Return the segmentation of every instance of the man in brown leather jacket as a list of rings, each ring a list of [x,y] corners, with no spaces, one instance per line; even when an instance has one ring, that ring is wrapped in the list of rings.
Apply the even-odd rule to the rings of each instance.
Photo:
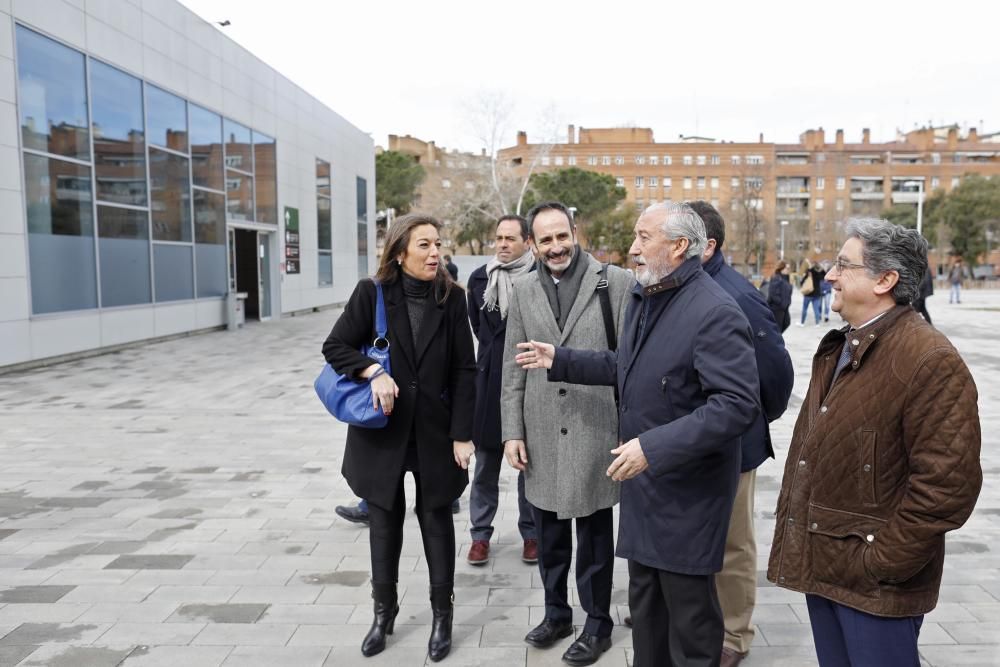
[[[767,577],[778,585],[805,593],[820,666],[919,666],[917,639],[923,616],[936,606],[945,553],[945,533],[962,526],[973,510],[982,482],[977,391],[969,370],[947,338],[928,324],[911,308],[926,269],[927,243],[917,232],[880,220],[852,220],[848,226],[848,238],[827,278],[834,290],[833,307],[850,325],[825,335],[814,358],[810,385],[793,432],[776,513],[776,526]]]

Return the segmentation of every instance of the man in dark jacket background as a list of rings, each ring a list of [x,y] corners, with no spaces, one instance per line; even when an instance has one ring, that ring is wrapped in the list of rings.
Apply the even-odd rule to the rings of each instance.
[[[550,368],[548,380],[592,384],[617,384],[620,397],[620,445],[610,452],[616,456],[607,473],[622,482],[618,556],[629,560],[629,600],[633,621],[635,663],[644,667],[662,666],[707,667],[719,665],[725,635],[713,574],[721,570],[729,519],[740,475],[741,437],[754,423],[760,411],[757,369],[750,326],[736,302],[701,267],[701,256],[707,243],[704,225],[699,216],[686,204],[659,204],[646,209],[635,225],[636,239],[630,250],[639,284],[632,290],[617,353],[559,348],[533,341],[523,343],[516,361],[526,368]]]
[[[702,219],[706,227],[707,245],[702,258],[704,270],[734,299],[746,317],[752,330],[762,411],[752,425],[742,436],[742,456],[740,480],[727,535],[723,568],[716,576],[716,585],[723,614],[726,634],[721,667],[735,667],[749,652],[755,633],[751,618],[754,607],[757,581],[757,555],[754,528],[754,498],[756,470],[765,460],[774,456],[768,424],[781,416],[785,412],[794,382],[794,373],[791,360],[772,312],[758,290],[746,279],[725,262],[722,250],[725,239],[725,223],[718,211],[708,202],[698,200],[689,204]]]
[[[535,269],[535,258],[529,246],[530,230],[526,219],[517,215],[505,215],[498,220],[495,236],[496,255],[491,261],[472,272],[467,283],[469,319],[478,341],[476,391],[473,440],[477,449],[475,473],[471,487],[469,508],[472,542],[466,559],[472,565],[485,565],[489,560],[492,523],[498,509],[499,499],[498,481],[504,454],[500,423],[500,400],[507,313],[513,278]],[[519,514],[518,527],[523,541],[522,560],[527,563],[537,563],[537,541],[531,507],[525,498],[524,475],[522,471],[518,474],[517,493]]]

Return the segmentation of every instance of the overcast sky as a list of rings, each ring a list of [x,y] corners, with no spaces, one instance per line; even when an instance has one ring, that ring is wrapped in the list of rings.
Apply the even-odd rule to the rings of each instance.
[[[599,2],[534,0],[473,1],[328,0],[180,0],[208,21],[230,20],[223,32],[385,145],[387,134],[410,134],[446,147],[477,151],[481,146],[468,122],[468,101],[485,93],[505,93],[514,103],[506,146],[519,128],[535,137],[554,109],[559,126],[597,127],[650,126],[659,142],[691,134],[727,140],[754,141],[762,131],[766,141],[794,143],[804,129],[823,126],[830,141],[836,128],[844,128],[847,142],[859,141],[862,127],[871,127],[873,141],[892,141],[897,129],[908,130],[918,125],[956,123],[1000,132],[1000,1],[925,2],[884,0],[822,2],[784,1]]]

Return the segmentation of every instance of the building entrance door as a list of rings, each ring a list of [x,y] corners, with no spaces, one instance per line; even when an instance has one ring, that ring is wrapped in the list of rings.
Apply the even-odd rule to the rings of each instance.
[[[254,230],[236,228],[232,230],[231,240],[232,266],[234,274],[232,278],[237,293],[246,293],[247,297],[244,302],[246,320],[261,319],[260,291],[258,233]]]
[[[271,235],[266,232],[257,232],[257,243],[259,263],[259,316],[262,321],[271,318],[271,261],[270,245]]]

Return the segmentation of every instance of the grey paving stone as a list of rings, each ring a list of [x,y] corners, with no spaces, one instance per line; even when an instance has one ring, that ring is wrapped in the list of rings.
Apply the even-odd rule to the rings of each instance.
[[[321,589],[313,586],[243,586],[230,600],[238,603],[267,602],[298,604],[309,604],[315,602],[321,593]]]
[[[26,603],[24,604],[8,605],[0,609],[0,624],[41,623],[69,623],[75,621],[92,606],[86,603],[73,604],[61,603]]]
[[[83,623],[115,623],[120,622],[155,623],[164,622],[171,616],[178,606],[177,602],[151,602],[147,601],[139,603],[118,603],[114,602],[98,603],[91,605],[80,605],[87,608],[76,620]]]
[[[126,667],[219,667],[232,651],[232,647],[200,646],[139,646],[134,649],[122,664]]]
[[[22,660],[36,650],[39,646],[29,645],[24,646],[0,646],[0,665],[7,666],[17,665]]]
[[[10,604],[15,603],[52,603],[61,599],[69,593],[74,590],[75,586],[62,585],[58,586],[44,585],[36,586],[17,586],[0,590],[0,603]]]
[[[83,585],[75,587],[73,591],[67,594],[64,599],[67,602],[140,602],[146,599],[155,589],[156,585],[123,583],[118,585]]]
[[[57,623],[24,623],[0,639],[0,645],[77,644],[89,644],[109,628],[110,624],[79,624]]]
[[[214,623],[206,625],[204,630],[191,642],[195,645],[263,646],[284,646],[295,632],[298,626],[289,624],[253,624]]]
[[[168,620],[173,621],[183,620],[216,623],[256,623],[269,608],[270,604],[238,604],[228,603],[226,604],[190,604],[180,606]]]
[[[247,647],[241,646],[234,649],[223,664],[232,667],[272,667],[276,665],[293,665],[297,667],[322,667],[330,652],[330,647],[287,646],[277,647],[263,646]],[[352,663],[345,662],[340,664],[344,667]]]
[[[105,569],[128,569],[141,570],[146,569],[169,570],[178,570],[183,568],[196,557],[188,554],[160,554],[156,555],[148,554],[136,555],[121,555],[107,565]]]
[[[261,623],[277,623],[302,625],[309,624],[317,625],[328,624],[346,624],[357,607],[350,605],[291,604],[290,604],[271,604],[256,622]]]
[[[188,645],[206,627],[206,623],[159,623],[155,622],[147,623],[119,622],[114,625],[100,637],[100,643],[115,646],[126,644],[135,645]]]
[[[41,646],[28,659],[20,664],[24,667],[117,667],[128,655],[132,651],[132,647],[120,649],[86,646]]]
[[[787,624],[776,623],[772,624],[758,624],[756,629],[768,646],[774,647],[779,646],[783,647],[790,646],[813,646],[811,627],[807,624]]]
[[[360,638],[356,645],[346,646],[333,646],[322,667],[421,667],[430,663],[426,655],[426,649],[422,651],[410,650],[406,647],[394,646],[390,641],[385,651],[369,658],[363,657],[360,651]]]

